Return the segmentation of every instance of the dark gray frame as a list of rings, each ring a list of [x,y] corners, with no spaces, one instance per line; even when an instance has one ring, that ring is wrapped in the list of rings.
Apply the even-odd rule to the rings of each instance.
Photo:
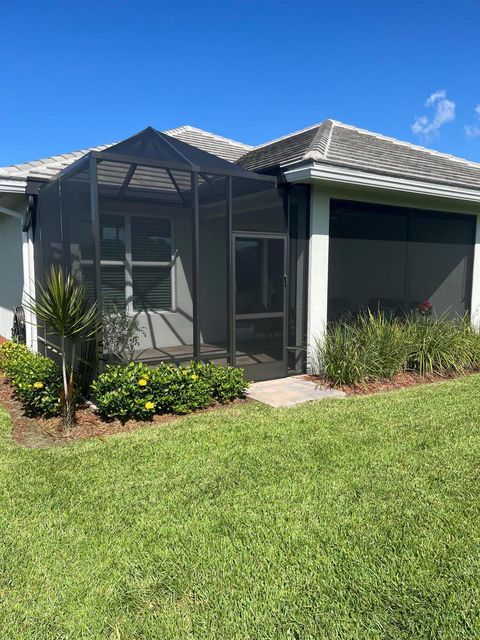
[[[236,335],[235,328],[237,319],[236,304],[235,243],[237,238],[270,239],[282,240],[284,243],[283,260],[284,282],[283,308],[282,312],[283,322],[283,331],[282,360],[277,363],[269,363],[250,365],[243,367],[249,373],[247,367],[252,367],[252,371],[255,371],[255,380],[267,379],[272,377],[271,373],[278,369],[280,373],[279,377],[283,377],[287,376],[288,370],[287,351],[288,339],[288,318],[289,286],[288,268],[289,246],[289,233],[251,232],[245,231],[234,231],[231,236],[231,247],[230,251],[231,255],[233,292],[233,305],[231,317],[233,324],[233,338],[231,347],[232,361],[232,365],[236,366]],[[249,319],[256,319],[255,316],[261,317],[264,314],[252,313]]]
[[[163,169],[170,179],[172,192],[177,198],[164,206],[171,207],[187,207],[192,224],[191,269],[192,351],[187,355],[172,356],[170,361],[178,363],[192,360],[202,361],[222,359],[236,366],[235,305],[235,237],[280,238],[284,241],[284,270],[286,277],[283,306],[283,350],[282,369],[277,375],[288,375],[288,349],[301,350],[304,345],[289,345],[290,307],[290,192],[293,187],[281,181],[280,176],[254,173],[149,128],[117,145],[123,150],[132,150],[139,155],[116,152],[116,146],[106,150],[90,152],[42,185],[51,187],[47,193],[57,193],[58,203],[51,206],[46,194],[39,219],[39,230],[35,258],[39,273],[43,273],[52,261],[47,232],[42,241],[42,220],[47,220],[53,207],[59,207],[55,214],[62,222],[66,214],[62,207],[62,184],[79,174],[79,186],[85,185],[85,196],[88,192],[91,233],[89,244],[94,274],[89,280],[93,298],[99,302],[99,314],[102,306],[100,219],[103,189],[106,184],[112,198],[129,198],[128,188],[137,167]],[[216,177],[224,179],[221,194],[224,203],[225,239],[225,283],[226,291],[222,288],[222,296],[226,295],[226,310],[225,349],[207,353],[201,343],[202,321],[200,299],[200,270],[201,266],[200,247],[200,216],[203,188],[209,198],[208,186],[212,187],[213,202]],[[283,211],[283,218],[277,217],[270,227],[276,231],[268,231],[271,219],[266,217],[262,222],[267,230],[243,229],[242,224],[249,228],[250,222],[242,222],[238,229],[236,199],[257,193],[257,189],[251,184],[250,191],[247,182],[251,180],[261,184],[258,192],[280,190],[272,199],[277,212]],[[68,235],[68,217],[62,227],[59,240],[63,249],[63,267],[68,268],[72,263]],[[99,165],[106,161],[107,173],[111,169],[120,176],[115,185],[103,181],[103,173]],[[96,351],[100,369],[104,364],[101,335],[97,335]],[[260,370],[265,366],[259,363],[256,377],[273,377]],[[181,171],[186,179],[177,184],[174,172]],[[130,165],[130,170],[115,170],[112,164]],[[38,204],[42,202],[42,186],[38,191]],[[302,277],[302,286],[306,287],[306,272]],[[255,226],[255,217],[251,216],[252,226]],[[307,319],[303,309],[302,323]],[[71,201],[66,210],[72,212]],[[35,227],[37,221],[34,215],[32,223]],[[131,197],[142,199],[142,194]],[[136,186],[132,190],[144,188]],[[308,241],[308,221],[306,233]]]

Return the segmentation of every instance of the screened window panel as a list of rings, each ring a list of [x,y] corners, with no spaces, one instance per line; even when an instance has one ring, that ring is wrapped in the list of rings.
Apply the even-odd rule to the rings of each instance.
[[[462,215],[447,215],[416,212],[411,219],[409,254],[410,261],[409,276],[409,307],[415,310],[422,301],[428,300],[432,304],[435,314],[440,315],[446,313],[453,315],[463,315],[470,305],[471,289],[471,276],[473,259],[474,225],[474,216]]]
[[[170,267],[143,267],[133,266],[132,271],[133,293],[133,308],[137,311],[146,310],[167,310],[171,308],[171,271]]]
[[[128,185],[128,177],[131,172],[131,164],[105,161],[100,161],[97,166],[97,173],[98,191],[100,198],[113,198],[117,199],[122,189],[125,189]],[[127,185],[125,183],[127,180]]]
[[[355,202],[332,201],[330,221],[329,284],[329,320],[348,319],[363,309],[381,310],[390,315],[401,315],[410,310],[415,310],[421,302],[428,300],[432,304],[435,314],[463,315],[470,307],[475,223],[475,216],[394,207]]]
[[[125,220],[124,216],[106,215],[100,215],[100,250],[101,260],[125,260]]]
[[[232,182],[232,218],[233,230],[244,231],[257,231],[287,233],[287,218],[284,203],[283,190],[278,188],[274,185],[257,180],[234,178]]]
[[[289,370],[300,372],[305,370],[306,362],[307,298],[308,260],[309,202],[309,185],[296,185],[289,191],[289,276],[288,327],[289,365]]]
[[[132,252],[132,261],[165,262],[170,262],[172,254],[171,224],[170,219],[149,217],[137,217],[133,216],[131,220]]]
[[[123,266],[107,266],[101,265],[101,281],[102,303],[105,308],[116,307],[120,309],[125,308],[125,270]]]
[[[47,271],[51,265],[64,265],[66,261],[65,258],[65,248],[63,243],[60,202],[59,181],[57,180],[44,186],[39,192],[36,216],[36,229],[35,233],[36,237],[40,239],[40,245],[41,251],[36,253],[36,257],[41,257],[41,262],[38,272]]]
[[[332,201],[330,223],[329,284],[329,320],[347,320],[363,310],[369,309],[373,312],[383,310],[387,315],[402,316],[405,310],[405,294],[407,267],[407,218],[404,210],[368,204]]]
[[[236,315],[272,313],[282,312],[284,300],[284,239],[245,238],[237,236],[235,244],[236,298]]]
[[[199,319],[201,347],[203,355],[216,350],[227,350],[228,323],[227,248],[228,244],[227,229],[227,178],[207,175],[199,175],[199,182]]]

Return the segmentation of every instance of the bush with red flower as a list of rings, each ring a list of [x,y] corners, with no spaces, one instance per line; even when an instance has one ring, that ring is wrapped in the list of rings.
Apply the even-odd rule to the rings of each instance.
[[[431,303],[427,300],[418,305],[417,310],[420,316],[425,317],[429,317],[431,316],[433,311],[433,307]]]

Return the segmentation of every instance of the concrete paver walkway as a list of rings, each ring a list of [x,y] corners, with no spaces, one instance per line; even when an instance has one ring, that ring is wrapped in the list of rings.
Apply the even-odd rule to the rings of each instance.
[[[250,387],[247,393],[249,397],[256,400],[274,407],[288,407],[314,400],[318,400],[328,398],[341,397],[346,396],[344,392],[320,386],[301,375],[290,377],[253,383]]]

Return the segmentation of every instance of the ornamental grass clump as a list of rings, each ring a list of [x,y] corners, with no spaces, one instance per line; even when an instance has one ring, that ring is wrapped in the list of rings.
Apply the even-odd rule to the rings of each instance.
[[[216,403],[227,403],[244,396],[247,386],[242,371],[229,366],[223,367],[207,364],[193,362],[185,366],[179,366],[163,363],[152,369],[140,362],[132,362],[125,366],[117,365],[108,365],[103,373],[92,383],[93,400],[101,417],[106,420],[118,419],[123,422],[131,419],[138,420],[149,420],[159,414],[186,414],[193,411],[206,408]]]
[[[335,323],[329,327],[323,340],[317,343],[314,358],[315,373],[321,373],[332,385],[353,385],[391,379],[403,372],[415,372],[421,375],[436,374],[444,375],[464,373],[480,369],[480,337],[467,316],[450,319],[445,315],[437,317],[428,309],[428,313],[413,313],[401,318],[391,318],[382,313],[362,312],[351,322]]]
[[[388,318],[382,313],[374,314],[368,311],[359,315],[355,321],[336,323],[329,328],[324,339],[317,344],[316,365],[318,372],[322,372],[331,383],[352,385],[368,381],[374,381],[393,377],[404,369],[408,351],[408,345],[402,324],[398,320]]]
[[[477,368],[479,363],[479,343],[480,339],[477,331],[472,327],[468,315],[449,320],[444,315],[437,318],[425,317],[418,319],[413,316],[407,316],[404,325],[404,330],[409,346],[409,351],[406,366],[408,370],[415,371],[423,375],[437,373],[443,374],[452,373],[461,374]]]

